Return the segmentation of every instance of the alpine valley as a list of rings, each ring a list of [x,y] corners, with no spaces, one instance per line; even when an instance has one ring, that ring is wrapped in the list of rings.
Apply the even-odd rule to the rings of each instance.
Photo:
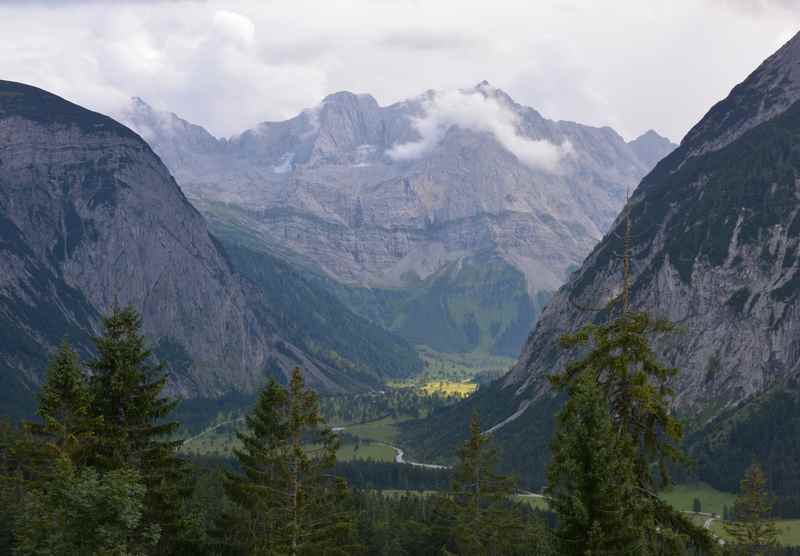
[[[701,2],[693,8],[632,2],[623,11],[594,3],[333,2],[179,2],[77,0],[57,2],[0,2],[0,122],[0,556],[629,556],[800,556],[800,32],[800,9],[787,2]],[[704,109],[763,59],[759,66],[700,118]],[[666,132],[685,135],[678,146],[649,127]],[[573,113],[594,125],[559,119]]]
[[[671,144],[651,131],[629,144],[611,129],[548,121],[487,84],[454,93],[430,93],[383,109],[370,96],[337,93],[288,122],[263,124],[234,138],[217,140],[202,129],[134,100],[122,118],[130,128],[36,88],[2,81],[0,101],[3,250],[3,409],[10,415],[29,415],[47,355],[64,339],[86,353],[101,314],[113,307],[131,305],[140,311],[157,358],[168,367],[171,391],[189,399],[246,398],[270,376],[283,377],[293,365],[303,366],[313,386],[322,391],[359,391],[420,372],[423,363],[411,344],[423,343],[442,351],[516,355],[540,308],[611,222],[629,188]],[[464,120],[464,109],[488,111],[508,128],[492,128],[479,117]]]

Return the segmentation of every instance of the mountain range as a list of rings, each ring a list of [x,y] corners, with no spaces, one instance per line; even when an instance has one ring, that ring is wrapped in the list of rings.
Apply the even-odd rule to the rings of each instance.
[[[287,121],[262,123],[231,138],[217,139],[206,130],[136,98],[118,117],[142,135],[165,163],[193,204],[205,215],[215,236],[268,253],[302,268],[355,312],[416,344],[426,344],[440,351],[459,352],[477,351],[516,356],[546,301],[607,231],[625,200],[626,193],[675,145],[651,131],[628,143],[615,130],[547,119],[484,81],[471,89],[431,92],[383,107],[370,95],[338,92]]]

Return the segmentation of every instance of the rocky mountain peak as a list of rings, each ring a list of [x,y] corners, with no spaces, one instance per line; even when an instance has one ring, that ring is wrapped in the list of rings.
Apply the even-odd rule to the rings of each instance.
[[[105,115],[88,110],[41,89],[33,86],[16,82],[0,80],[0,118],[20,118],[34,123],[72,128],[83,131],[122,136],[133,139],[138,137],[131,130]]]
[[[197,163],[197,155],[202,154],[214,154],[224,148],[224,140],[220,141],[202,127],[191,123],[179,117],[175,113],[158,110],[153,107],[141,97],[134,96],[117,116],[125,125],[136,130],[150,145],[157,144],[166,146],[158,154],[170,167],[193,164]]]
[[[351,153],[360,146],[382,144],[381,129],[381,120],[378,103],[371,95],[365,94],[357,95],[347,91],[342,91],[327,96],[318,108],[305,112],[312,126],[317,126],[309,161],[312,164],[318,164],[325,160],[336,159],[342,153]]]
[[[628,143],[640,159],[651,166],[655,166],[656,163],[678,146],[651,129]]]
[[[378,104],[375,98],[369,94],[357,94],[346,90],[329,94],[323,99],[322,104],[345,105],[374,106]]]

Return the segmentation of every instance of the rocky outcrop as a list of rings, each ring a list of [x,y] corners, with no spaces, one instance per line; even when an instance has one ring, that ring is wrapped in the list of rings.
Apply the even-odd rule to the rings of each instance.
[[[295,365],[302,365],[310,382],[318,388],[334,390],[368,385],[370,380],[354,372],[331,365],[286,338],[262,290],[234,272],[228,259],[208,232],[205,220],[185,197],[165,166],[138,135],[110,118],[89,111],[37,88],[0,80],[0,330],[0,351],[3,380],[12,380],[19,390],[34,390],[49,350],[65,337],[84,351],[90,350],[88,338],[98,330],[99,316],[115,305],[133,305],[141,312],[146,334],[151,338],[156,356],[169,364],[172,391],[187,396],[213,396],[232,391],[250,392],[271,376],[279,376]],[[191,149],[216,148],[217,142],[200,134]],[[179,130],[183,134],[198,132],[188,127]]]

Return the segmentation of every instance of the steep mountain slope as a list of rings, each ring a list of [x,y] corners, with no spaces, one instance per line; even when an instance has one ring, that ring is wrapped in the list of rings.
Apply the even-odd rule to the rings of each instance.
[[[90,347],[89,336],[96,333],[99,315],[115,304],[132,304],[142,313],[146,333],[153,339],[156,355],[170,364],[172,390],[188,397],[213,396],[232,391],[251,391],[271,375],[280,374],[301,363],[311,383],[322,389],[362,388],[380,383],[382,368],[362,352],[336,353],[332,344],[300,335],[289,327],[269,283],[262,284],[235,273],[220,246],[208,233],[206,222],[185,197],[160,160],[140,137],[119,123],[36,88],[0,80],[0,356],[0,376],[3,382],[0,413],[24,412],[45,363],[48,351],[65,337],[85,352]],[[333,325],[347,323],[347,335],[371,334],[375,345],[369,349],[385,351],[385,367],[396,376],[421,365],[410,347],[352,315],[349,320],[333,319]],[[297,288],[308,296],[319,290],[298,280]],[[318,311],[316,307],[300,305],[291,316]],[[347,311],[332,299],[329,315]],[[262,273],[283,272],[266,260]]]
[[[656,341],[657,351],[663,362],[678,367],[676,408],[694,426],[703,426],[717,415],[744,405],[772,385],[785,384],[800,374],[800,273],[800,102],[800,36],[795,37],[735,88],[693,128],[679,146],[643,179],[630,201],[633,243],[632,305],[678,323],[682,332]],[[553,404],[545,378],[575,355],[558,349],[558,336],[606,314],[582,310],[581,306],[602,306],[619,291],[621,280],[622,224],[619,220],[551,301],[526,344],[518,363],[504,379],[468,405],[506,407],[492,416],[494,425],[513,415],[514,419],[495,431],[505,441],[517,446],[522,437],[546,437],[552,426],[552,416],[543,418],[539,408]],[[533,479],[540,482],[546,452],[534,453],[524,447]],[[425,434],[430,449],[453,433],[443,429]],[[464,420],[469,407],[459,408],[448,421]]]
[[[627,144],[614,130],[547,120],[533,109],[519,105],[506,94],[484,82],[473,88],[454,92],[428,92],[416,98],[381,108],[372,96],[341,92],[329,96],[319,105],[283,122],[266,122],[231,139],[215,141],[205,130],[135,100],[122,118],[147,139],[216,232],[249,235],[276,255],[315,271],[353,309],[416,342],[423,341],[440,350],[480,350],[515,355],[548,294],[564,283],[568,270],[577,266],[611,223],[630,188],[674,145],[652,133]],[[480,299],[467,295],[449,296],[448,291],[464,292],[465,287],[486,291]],[[473,270],[487,261],[492,265],[477,281]],[[419,337],[431,319],[444,325]],[[525,313],[507,306],[514,299]]]

